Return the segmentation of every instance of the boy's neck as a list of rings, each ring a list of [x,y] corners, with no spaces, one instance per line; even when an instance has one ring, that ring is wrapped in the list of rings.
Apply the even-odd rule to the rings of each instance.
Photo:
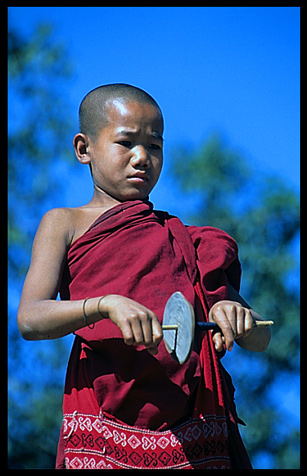
[[[94,191],[93,196],[89,203],[83,207],[90,208],[99,208],[105,210],[105,211],[114,207],[119,204],[123,203],[123,201],[116,198],[110,195],[94,183]],[[148,195],[144,200],[148,200],[149,199]]]
[[[95,184],[94,185],[94,191],[93,196],[91,200],[88,204],[88,206],[92,207],[97,208],[109,209],[121,203],[121,201],[111,196],[101,189]]]

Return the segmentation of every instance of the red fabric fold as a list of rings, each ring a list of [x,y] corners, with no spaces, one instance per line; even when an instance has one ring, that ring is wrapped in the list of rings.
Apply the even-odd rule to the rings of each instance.
[[[118,294],[134,299],[155,312],[161,323],[165,304],[173,292],[181,291],[195,309],[198,320],[206,319],[204,313],[217,301],[226,297],[228,279],[234,287],[238,288],[240,279],[240,269],[235,241],[222,231],[209,227],[185,227],[178,218],[163,212],[154,211],[151,203],[146,201],[134,201],[123,203],[102,214],[84,234],[74,242],[68,251],[61,289],[61,299],[81,299],[109,294]],[[67,372],[63,406],[64,416],[80,414],[93,416],[110,415],[122,424],[151,431],[167,431],[194,417],[214,415],[218,418],[233,418],[224,399],[223,380],[219,361],[208,333],[202,341],[196,338],[193,352],[188,362],[182,365],[173,362],[162,341],[157,356],[151,356],[142,346],[132,347],[124,344],[120,330],[110,320],[106,319],[95,324],[94,329],[84,328],[77,332]],[[74,439],[74,424],[72,419],[71,427],[62,432],[58,451],[57,467],[63,467],[64,454],[70,457],[74,450],[74,442],[81,438],[76,433]],[[85,465],[85,448],[82,446],[83,461]]]
[[[200,362],[202,370],[202,374],[195,405],[196,414],[201,415],[204,401],[210,402],[212,411],[217,415],[223,415],[227,418],[228,436],[228,452],[230,457],[232,469],[253,469],[250,460],[238,429],[238,423],[244,423],[238,418],[234,399],[234,395],[235,389],[230,376],[221,363],[215,350],[211,332],[204,332],[202,336],[202,341],[200,355]],[[208,321],[207,305],[204,294],[199,282],[197,282],[195,288],[196,293],[201,303],[202,309],[205,315],[204,321]],[[211,393],[211,399],[207,399],[208,389]],[[209,409],[206,405],[206,410],[208,413]]]

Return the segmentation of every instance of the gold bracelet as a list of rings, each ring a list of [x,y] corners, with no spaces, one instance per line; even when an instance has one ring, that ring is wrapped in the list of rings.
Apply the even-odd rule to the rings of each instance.
[[[99,308],[100,303],[102,299],[103,299],[107,296],[108,296],[108,294],[101,297],[100,298],[98,302],[97,308],[97,312],[99,313],[101,317],[105,319],[105,317],[101,312]]]
[[[92,326],[91,328],[87,321],[87,317],[85,311],[85,305],[87,301],[90,298],[88,297],[84,299],[83,304],[83,316],[85,324],[85,325],[89,327],[89,329],[93,329],[95,327],[95,323],[92,324]]]

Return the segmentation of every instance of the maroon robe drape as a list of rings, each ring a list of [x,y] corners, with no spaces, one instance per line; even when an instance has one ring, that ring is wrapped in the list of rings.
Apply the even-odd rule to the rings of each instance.
[[[162,342],[156,356],[150,355],[143,346],[130,347],[124,344],[120,329],[106,318],[95,324],[93,329],[86,327],[75,332],[76,337],[68,366],[63,405],[64,417],[58,452],[57,467],[67,467],[131,467],[151,467],[175,465],[182,451],[186,453],[180,464],[188,468],[234,467],[251,468],[249,460],[237,429],[237,421],[231,385],[214,349],[210,332],[196,338],[194,349],[188,362],[180,365],[173,361]],[[180,290],[193,306],[198,320],[204,320],[210,307],[216,302],[227,297],[228,281],[238,290],[240,281],[240,269],[236,242],[223,231],[210,227],[185,227],[178,218],[164,212],[154,211],[151,202],[136,200],[122,203],[102,214],[82,236],[75,241],[69,249],[61,287],[61,298],[74,300],[111,294],[119,294],[133,299],[155,312],[161,323],[166,302],[173,292]],[[196,449],[175,446],[184,440],[177,429],[192,418],[196,419],[193,428],[203,429],[194,431],[195,441],[191,438]],[[151,446],[155,451],[136,454],[136,441],[143,441],[137,434],[128,433],[134,429],[147,432],[146,440],[157,442],[157,435],[164,435],[158,453],[156,443]],[[121,430],[101,425],[104,417],[121,426]],[[161,447],[173,443],[173,454]],[[125,434],[126,427],[129,446],[124,437],[118,439],[116,434]],[[177,444],[172,439],[172,434],[177,436]],[[148,449],[144,442],[141,450]],[[228,426],[225,434],[224,422]]]

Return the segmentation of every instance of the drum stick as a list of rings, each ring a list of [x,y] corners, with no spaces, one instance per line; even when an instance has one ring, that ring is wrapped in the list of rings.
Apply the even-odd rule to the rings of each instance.
[[[197,322],[196,324],[200,329],[205,330],[218,330],[219,328],[218,324],[214,322]],[[253,321],[253,327],[268,327],[274,324],[274,321],[269,320],[269,321],[268,321],[257,320]],[[178,330],[179,326],[178,324],[173,324],[175,325],[162,325],[162,330]]]

